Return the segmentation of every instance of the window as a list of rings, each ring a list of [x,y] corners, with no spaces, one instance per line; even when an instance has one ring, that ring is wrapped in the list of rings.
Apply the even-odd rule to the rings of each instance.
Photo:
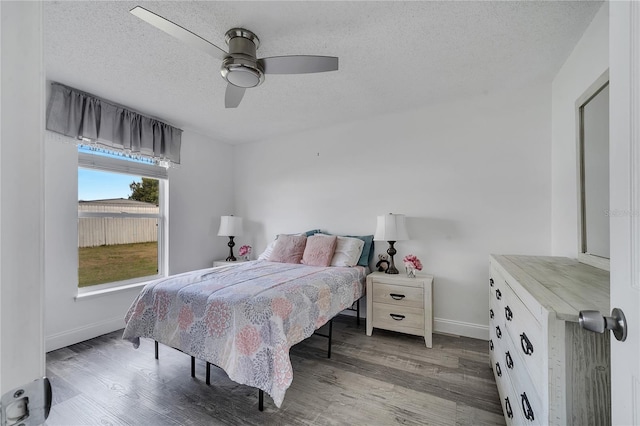
[[[165,241],[167,221],[166,213],[167,197],[166,191],[167,169],[140,161],[87,152],[79,147],[78,190],[78,281],[79,293],[133,284],[166,275],[166,246]]]

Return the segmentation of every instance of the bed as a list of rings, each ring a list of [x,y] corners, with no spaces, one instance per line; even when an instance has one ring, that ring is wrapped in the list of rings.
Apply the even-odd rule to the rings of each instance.
[[[149,338],[184,352],[192,356],[222,368],[234,382],[255,387],[269,394],[277,407],[281,407],[286,391],[293,381],[293,372],[289,356],[289,349],[312,334],[341,311],[350,307],[363,296],[368,268],[363,266],[343,267],[326,267],[258,260],[233,265],[193,271],[157,280],[145,286],[134,301],[125,318],[126,324],[123,336],[137,347],[141,337]]]

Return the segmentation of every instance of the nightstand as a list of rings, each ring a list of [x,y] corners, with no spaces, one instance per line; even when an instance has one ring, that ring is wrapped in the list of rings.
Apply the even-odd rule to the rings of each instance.
[[[213,267],[224,266],[234,264],[242,263],[248,261],[243,259],[239,259],[235,261],[218,260],[214,260],[213,263]]]
[[[418,274],[415,278],[409,278],[402,274],[387,274],[383,272],[373,272],[367,276],[366,282],[367,304],[366,333],[370,337],[374,327],[414,335],[423,336],[427,347],[432,348],[433,310],[433,276]]]

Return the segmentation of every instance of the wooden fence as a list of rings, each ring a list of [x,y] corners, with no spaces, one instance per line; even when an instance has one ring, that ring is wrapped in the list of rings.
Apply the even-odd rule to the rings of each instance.
[[[90,247],[107,245],[137,243],[157,241],[158,223],[158,219],[154,218],[127,218],[106,217],[102,218],[79,218],[78,225],[78,247]]]
[[[92,247],[96,246],[150,242],[158,241],[158,218],[120,217],[115,217],[79,217],[78,222],[78,247]],[[158,207],[152,204],[128,200],[113,200],[79,201],[78,212],[121,213],[135,213],[158,214]]]

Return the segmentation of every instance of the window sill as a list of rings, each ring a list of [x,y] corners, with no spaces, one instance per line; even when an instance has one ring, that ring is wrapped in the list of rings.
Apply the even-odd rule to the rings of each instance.
[[[85,300],[113,293],[121,292],[129,290],[143,287],[147,284],[153,280],[138,282],[136,283],[114,287],[103,289],[91,291],[85,291],[76,295],[75,299],[76,301]]]

